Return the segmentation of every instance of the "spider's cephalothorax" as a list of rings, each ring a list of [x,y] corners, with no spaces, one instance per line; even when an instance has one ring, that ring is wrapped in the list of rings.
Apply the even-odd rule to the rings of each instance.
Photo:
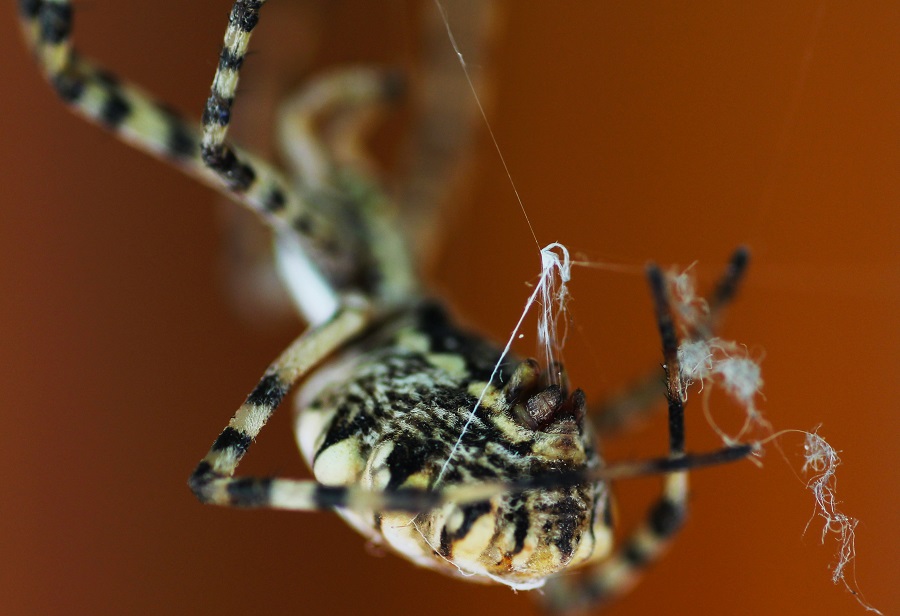
[[[605,427],[623,423],[646,403],[647,392],[660,392],[658,373],[648,385],[606,407],[596,423],[580,390],[569,391],[562,369],[556,364],[543,372],[535,361],[503,360],[497,348],[454,326],[439,307],[422,299],[391,199],[372,172],[358,143],[374,108],[398,95],[396,74],[362,68],[337,72],[316,81],[285,103],[278,130],[288,173],[226,140],[238,78],[264,0],[234,1],[216,73],[199,125],[187,122],[137,88],[121,81],[74,52],[71,43],[72,8],[68,0],[19,0],[25,34],[55,91],[73,110],[101,124],[130,143],[168,159],[260,215],[277,237],[279,270],[309,328],[274,361],[191,475],[189,485],[201,502],[231,506],[302,510],[337,509],[357,528],[419,564],[462,574],[467,580],[498,581],[520,589],[545,585],[545,600],[555,609],[578,607],[621,593],[658,554],[682,523],[687,507],[687,469],[747,457],[753,447],[738,444],[704,455],[684,453],[684,389],[678,357],[679,341],[665,277],[655,265],[648,268],[657,325],[662,339],[669,418],[668,457],[637,463],[606,465],[597,452],[591,423]],[[287,393],[300,384],[297,436],[318,481],[234,476],[238,464]],[[613,551],[607,479],[650,473],[663,475],[662,494],[624,544]],[[422,160],[435,153],[444,167],[451,162],[465,116],[446,106],[418,144]],[[746,265],[747,252],[739,250],[709,301],[707,320],[691,324],[688,337],[709,337],[719,311],[732,297]],[[556,575],[579,564],[590,564],[581,576]],[[459,93],[445,92],[433,97],[444,102]],[[411,199],[418,209],[428,210],[428,201]],[[424,176],[441,176],[423,164]]]
[[[494,481],[512,484],[530,477],[598,468],[601,464],[590,428],[584,421],[584,395],[579,389],[569,394],[560,385],[548,383],[533,360],[504,363],[490,380],[501,353],[478,338],[455,328],[437,305],[425,304],[396,319],[323,368],[326,379],[314,377],[301,393],[298,431],[301,447],[319,482],[328,485],[356,485],[379,492],[405,487],[431,490],[446,486]],[[452,502],[414,516],[404,511],[344,511],[344,515],[358,528],[377,539],[381,538],[417,563],[465,575],[476,574],[520,588],[540,586],[547,577],[563,569],[607,554],[611,544],[608,496],[604,482],[589,482],[499,495],[489,500],[461,505]]]

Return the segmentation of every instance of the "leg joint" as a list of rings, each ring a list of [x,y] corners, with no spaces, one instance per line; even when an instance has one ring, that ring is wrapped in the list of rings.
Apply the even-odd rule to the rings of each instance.
[[[250,166],[240,162],[231,149],[223,146],[202,146],[201,151],[201,156],[206,166],[219,174],[227,183],[230,189],[240,192],[244,192],[252,185],[256,178],[255,172]]]
[[[212,470],[212,466],[207,461],[202,461],[198,465],[188,480],[188,485],[193,493],[201,503],[207,504],[213,502],[212,485],[215,480],[223,478],[221,474]]]

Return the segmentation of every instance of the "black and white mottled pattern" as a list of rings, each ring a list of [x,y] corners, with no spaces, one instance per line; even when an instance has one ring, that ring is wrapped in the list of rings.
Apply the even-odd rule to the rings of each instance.
[[[425,305],[394,326],[387,338],[363,342],[371,346],[345,363],[343,378],[333,378],[300,413],[300,430],[317,432],[299,436],[320,482],[337,485],[359,485],[374,490],[390,492],[401,488],[442,489],[456,485],[489,482],[513,483],[537,476],[594,468],[601,464],[590,431],[581,423],[574,431],[556,430],[561,424],[553,424],[542,432],[521,424],[503,391],[516,365],[511,359],[503,363],[442,476],[437,480],[501,353],[478,338],[456,328],[436,305]],[[538,585],[549,575],[571,565],[602,555],[610,544],[606,486],[601,483],[585,482],[577,485],[505,494],[484,502],[444,506],[416,516],[411,524],[398,525],[398,516],[382,511],[345,515],[417,562],[455,572],[478,573],[519,588]]]
[[[569,391],[560,366],[547,368],[559,378],[543,376],[536,361],[500,360],[499,349],[458,328],[436,304],[422,303],[414,258],[407,251],[395,205],[358,150],[373,110],[401,94],[403,81],[395,71],[355,68],[324,75],[286,103],[280,128],[288,170],[245,151],[227,138],[239,77],[264,0],[234,0],[213,82],[199,122],[190,122],[137,87],[77,54],[72,44],[72,6],[69,0],[18,0],[22,29],[47,79],[65,105],[126,142],[169,161],[251,210],[278,235],[283,277],[310,326],[269,367],[192,473],[188,483],[200,502],[225,506],[306,511],[335,508],[360,530],[417,563],[476,581],[495,581],[523,589],[546,585],[543,597],[548,608],[563,611],[592,605],[625,592],[682,525],[687,509],[687,470],[752,454],[753,445],[736,445],[705,455],[685,454],[684,387],[678,364],[679,338],[700,339],[711,337],[721,308],[731,300],[747,264],[747,251],[738,250],[708,302],[709,314],[680,335],[664,275],[655,265],[648,268],[664,355],[669,416],[669,456],[637,464],[604,466],[596,450],[582,390]],[[234,476],[239,464],[291,389],[302,382],[297,438],[318,480]],[[645,474],[663,475],[662,492],[643,520],[614,553],[610,497],[605,479]],[[605,414],[607,425],[627,423],[648,398],[636,390]],[[587,562],[583,576],[557,575]],[[322,118],[336,119],[323,131]]]

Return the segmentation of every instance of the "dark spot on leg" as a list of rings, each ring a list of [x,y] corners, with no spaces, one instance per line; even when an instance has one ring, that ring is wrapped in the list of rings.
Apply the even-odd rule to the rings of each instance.
[[[100,111],[100,121],[108,127],[112,129],[117,129],[131,113],[132,108],[130,103],[116,90],[111,90],[107,93],[108,97]]]
[[[288,387],[281,380],[277,374],[269,374],[264,376],[247,398],[245,404],[260,406],[269,409],[273,409],[277,407],[288,391]]]
[[[270,501],[272,479],[240,478],[229,482],[226,488],[229,499],[229,504],[238,507],[259,507],[267,505]]]
[[[203,461],[198,464],[188,481],[188,484],[191,490],[201,503],[206,503],[210,502],[211,498],[207,488],[212,481],[221,477],[217,473],[213,472],[212,467],[208,462]]]
[[[649,562],[649,555],[640,548],[640,546],[632,542],[625,547],[622,552],[622,557],[630,566],[637,568],[644,566]]]
[[[658,536],[662,538],[668,537],[678,530],[683,525],[685,512],[684,508],[664,498],[658,502],[650,512],[648,522],[652,531]]]
[[[170,117],[168,120],[168,133],[166,145],[168,155],[177,160],[188,159],[193,158],[197,152],[197,145],[195,137],[181,119],[176,117]]]
[[[322,509],[326,509],[340,506],[345,504],[347,489],[342,486],[333,486],[317,485],[313,497],[313,501],[316,507]]]
[[[72,25],[72,13],[71,6],[67,4],[49,3],[44,2],[40,8],[38,18],[40,21],[40,31],[41,37],[46,43],[53,44],[60,44],[67,40],[70,34]]]
[[[70,71],[52,76],[50,82],[59,97],[65,102],[71,104],[77,102],[83,94],[84,90],[84,82],[79,76],[73,75]]]
[[[230,189],[239,192],[245,192],[256,179],[255,171],[248,165],[239,162],[231,149],[223,147],[202,147],[201,152],[202,159],[207,166],[218,173],[227,183]]]
[[[272,188],[267,195],[264,200],[263,206],[266,211],[272,213],[276,213],[284,209],[286,202],[286,197],[283,191],[277,187],[272,187]]]
[[[42,0],[19,0],[19,11],[22,16],[27,19],[34,19],[38,14],[42,4]]]
[[[251,437],[229,426],[225,428],[213,444],[211,448],[212,451],[221,451],[229,449],[235,452],[238,457],[242,457],[252,443]]]
[[[231,14],[230,23],[244,32],[251,32],[258,22],[259,18],[259,12],[262,2],[255,0],[241,0],[235,3]]]
[[[220,126],[227,126],[230,121],[231,108],[233,104],[233,98],[226,98],[213,91],[208,98],[202,116],[202,122],[205,127],[214,124]]]
[[[229,49],[224,46],[221,52],[218,66],[220,70],[239,70],[245,57],[236,55]]]

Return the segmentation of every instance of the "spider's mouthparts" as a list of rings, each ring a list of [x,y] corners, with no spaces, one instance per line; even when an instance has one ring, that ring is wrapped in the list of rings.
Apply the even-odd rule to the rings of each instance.
[[[582,390],[576,389],[570,396],[565,387],[556,383],[547,384],[548,376],[559,371],[552,371],[548,374],[542,374],[541,368],[534,359],[527,359],[519,364],[504,389],[507,400],[513,408],[513,414],[521,424],[533,430],[548,431],[559,433],[578,432],[582,423],[585,410],[585,396]]]

